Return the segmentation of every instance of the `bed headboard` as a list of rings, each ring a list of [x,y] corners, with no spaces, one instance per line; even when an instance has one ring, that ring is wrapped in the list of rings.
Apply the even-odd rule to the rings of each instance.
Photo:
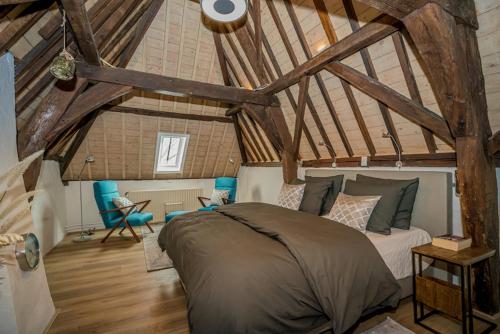
[[[392,179],[406,179],[419,178],[419,187],[416,198],[412,218],[412,225],[424,229],[433,236],[440,235],[452,232],[452,174],[448,172],[433,172],[424,171],[420,172],[408,171],[357,170],[326,169],[306,169],[305,175],[310,176],[330,176],[344,174],[344,184],[346,179],[356,180],[356,174],[361,174],[373,177]]]

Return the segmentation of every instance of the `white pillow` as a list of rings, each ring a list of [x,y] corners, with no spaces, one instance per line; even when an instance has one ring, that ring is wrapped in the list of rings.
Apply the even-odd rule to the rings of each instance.
[[[329,214],[324,216],[323,217],[343,224],[356,229],[362,232],[366,232],[366,228],[370,217],[381,196],[355,196],[347,195],[340,192]]]
[[[134,203],[127,198],[125,197],[116,197],[112,199],[112,201],[116,207],[120,208],[130,206],[134,204]],[[128,208],[123,209],[119,210],[124,214],[122,215],[126,215],[130,209],[130,207]],[[137,211],[138,210],[134,207],[131,212],[132,213]]]
[[[284,183],[281,189],[278,200],[278,205],[282,207],[294,210],[298,210],[300,206],[304,192],[305,186],[306,184],[293,185]]]
[[[229,196],[229,190],[222,190],[214,189],[211,195],[210,200],[210,204],[213,205],[223,205],[225,204],[223,200],[224,199],[226,199],[227,200]]]

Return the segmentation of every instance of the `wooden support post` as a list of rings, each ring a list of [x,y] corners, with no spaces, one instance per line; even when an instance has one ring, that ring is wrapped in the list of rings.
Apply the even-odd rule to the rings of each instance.
[[[293,143],[293,151],[295,160],[298,160],[300,147],[302,130],[304,122],[304,116],[306,104],[306,97],[308,94],[308,92],[310,77],[306,76],[306,77],[302,78],[299,84],[299,95],[295,126],[294,132]]]
[[[475,27],[455,18],[450,12],[436,3],[429,3],[402,19],[424,63],[424,67],[443,115],[447,121],[456,140],[458,190],[460,195],[463,230],[466,237],[472,237],[473,246],[487,246],[497,251],[494,258],[475,268],[474,273],[476,292],[476,302],[480,310],[491,314],[500,311],[500,272],[498,194],[494,156],[488,148],[488,141],[491,136],[491,129],[489,123],[485,89]],[[472,0],[461,1],[463,7],[475,6]]]

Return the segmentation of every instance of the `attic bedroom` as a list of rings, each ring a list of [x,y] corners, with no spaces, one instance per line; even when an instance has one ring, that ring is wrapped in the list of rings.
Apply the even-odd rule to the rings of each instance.
[[[499,177],[500,171],[500,1],[493,0],[0,0],[0,334],[83,333],[317,333],[395,334],[422,333],[500,333]]]

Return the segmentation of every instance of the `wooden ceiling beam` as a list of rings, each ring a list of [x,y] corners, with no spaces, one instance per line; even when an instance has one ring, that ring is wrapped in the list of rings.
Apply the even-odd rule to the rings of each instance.
[[[322,96],[341,140],[346,151],[349,156],[353,156],[354,153],[341,123],[338,116],[328,91],[325,85],[320,73],[316,73],[314,76]],[[312,58],[312,52],[311,52],[305,36],[292,4],[289,0],[284,0],[285,6],[294,27],[296,33],[298,37],[303,50],[308,60]]]
[[[265,72],[264,71],[263,64],[262,39],[262,35],[263,29],[262,31],[261,12],[261,0],[253,0],[253,13],[255,32],[254,41],[256,53],[257,75],[259,76],[263,76]]]
[[[402,69],[409,92],[412,99],[413,100],[423,106],[423,102],[420,94],[416,80],[414,75],[401,32],[395,32],[392,36],[398,58]],[[437,149],[436,143],[432,134],[427,128],[421,127],[421,129],[427,148],[430,153],[435,153]]]
[[[235,113],[231,117],[233,121],[235,132],[242,161],[242,163],[247,163],[248,161],[248,157],[245,146],[243,142],[242,133],[241,128],[239,124],[238,117]]]
[[[301,138],[304,122],[304,117],[306,105],[306,98],[308,94],[309,85],[310,77],[307,76],[302,78],[299,84],[299,92],[298,105],[296,117],[294,133],[293,142],[293,151],[295,159],[298,160],[299,156],[300,146],[301,142]]]
[[[356,0],[370,6],[401,20],[408,15],[417,10],[430,3],[434,3],[438,5],[461,22],[467,24],[477,30],[479,26],[477,19],[474,3],[472,1],[456,0]]]
[[[350,67],[339,62],[335,61],[327,65],[325,69],[337,76],[345,80],[364,93],[381,102],[388,106],[394,111],[417,125],[422,126],[428,129],[445,142],[454,148],[455,143],[450,133],[446,122],[443,118],[414,101],[409,99],[391,88],[368,76]]]
[[[75,100],[60,119],[56,127],[47,136],[48,140],[53,140],[63,133],[66,129],[70,127],[88,114],[113,100],[129,93],[134,89],[130,86],[126,86],[109,83],[98,83],[90,88],[75,99]],[[131,41],[127,44],[123,44],[124,46],[121,52],[116,52],[119,58],[113,60],[115,65],[125,67],[130,60],[133,54],[153,20],[161,6],[163,2],[162,0],[153,0],[138,22],[133,32]],[[124,24],[118,32],[129,29],[128,25]],[[108,55],[104,54],[105,58]]]
[[[363,138],[368,151],[372,156],[376,154],[376,150],[367,127],[352,90],[349,84],[344,80],[340,79],[341,84],[355,118]],[[324,2],[324,0],[314,0],[315,7],[318,14],[324,31],[331,46],[339,41],[332,23],[330,19],[328,11]]]
[[[106,82],[120,85],[129,86],[139,89],[156,92],[162,94],[176,96],[180,95],[231,103],[248,103],[262,105],[279,105],[277,98],[273,96],[267,96],[263,94],[249,90],[206,83],[137,71],[120,68],[103,68],[83,63],[77,63],[77,76],[96,82]]]
[[[500,131],[498,131],[490,138],[489,143],[489,149],[492,155],[494,155],[499,152],[500,152]]]
[[[456,167],[456,153],[428,153],[426,154],[402,154],[403,167]],[[374,156],[368,157],[368,166],[373,167],[377,166],[384,167],[394,167],[396,162],[400,158],[396,155],[380,155],[378,156]],[[351,157],[349,158],[337,158],[335,161],[338,167],[361,167],[361,157]],[[317,160],[303,161],[303,167],[315,168],[330,167],[333,161],[332,159],[323,159]]]
[[[297,69],[299,67],[298,60],[296,56],[293,48],[291,44],[286,31],[281,20],[278,12],[272,0],[266,0],[269,10],[284,44],[293,66]],[[317,112],[314,104],[308,94],[307,97],[306,102],[312,117],[316,125],[327,150],[330,155],[333,159],[336,155],[335,151],[327,133],[324,128],[321,120]],[[279,79],[274,82],[280,81]]]
[[[269,84],[269,79],[266,72],[263,70],[262,57],[259,61],[258,58],[257,51],[254,42],[248,33],[248,29],[241,28],[237,30],[236,29],[235,34],[240,44],[241,48],[244,52],[253,70],[261,85]]]
[[[322,70],[324,66],[334,60],[341,60],[351,55],[360,50],[373,44],[390,35],[399,29],[397,19],[388,15],[383,15],[379,17],[363,26],[360,30],[344,38],[337,43],[324,50],[309,60],[298,66],[262,90],[266,94],[274,94],[299,82],[304,75],[312,75]],[[269,0],[266,2],[270,4]]]
[[[52,0],[51,1],[45,2],[40,1],[27,7],[21,14],[10,22],[0,33],[0,55],[7,51],[44,15],[47,13],[48,9],[53,2]]]
[[[258,161],[268,161],[268,160],[264,154],[264,153],[259,144],[254,133],[251,129],[247,121],[244,116],[246,114],[242,113],[241,112],[238,116],[244,136],[246,139],[251,151],[253,152],[256,157]]]
[[[244,73],[251,87],[252,88],[258,87],[257,86],[257,84],[254,78],[252,73],[251,73],[239,52],[235,43],[232,38],[230,34],[226,34],[225,36],[228,43],[237,61]],[[235,73],[237,72],[232,72]]]
[[[140,108],[136,108],[121,106],[116,106],[106,105],[101,110],[113,112],[132,114],[146,116],[166,118],[177,119],[191,120],[207,122],[233,123],[232,119],[228,117],[207,115],[191,114],[163,111],[159,111]]]
[[[85,60],[90,64],[100,66],[101,64],[100,56],[96,41],[95,41],[93,32],[85,5],[84,0],[60,0],[72,29],[74,37]]]
[[[402,152],[405,150],[402,146],[393,121],[387,106],[377,100],[377,104],[383,119],[385,125],[388,132],[395,140],[390,140],[391,143],[395,152]],[[343,0],[343,4],[353,33],[359,32],[361,28],[354,8],[352,4],[352,0]],[[361,58],[367,73],[372,79],[378,80],[377,74],[374,66],[369,52],[367,48],[362,48],[360,51]]]
[[[274,69],[279,77],[283,76],[280,65],[275,56],[271,46],[263,30],[262,35],[262,41],[264,45],[266,51],[272,64]],[[320,155],[318,150],[307,125],[304,122],[303,130],[306,137],[313,153],[316,158],[319,159]],[[291,106],[295,114],[297,114],[297,104],[294,97],[289,88],[285,88],[285,92]],[[274,74],[269,66],[268,74],[273,82],[275,79]],[[253,33],[249,24],[244,27],[246,27],[251,37]],[[263,58],[265,64],[267,59]],[[250,11],[251,15],[254,11]]]
[[[438,3],[431,2],[406,16],[402,20],[411,38],[442,113],[448,124],[456,142],[455,149],[457,156],[457,191],[460,195],[460,204],[464,237],[471,237],[473,247],[485,247],[498,250],[500,243],[499,233],[498,192],[495,159],[488,148],[492,132],[489,120],[486,89],[475,27],[461,23],[446,9]],[[494,257],[477,265],[473,273],[475,284],[475,301],[480,311],[491,314],[500,312],[500,256],[498,251]],[[474,7],[474,0],[461,0],[464,6]]]

